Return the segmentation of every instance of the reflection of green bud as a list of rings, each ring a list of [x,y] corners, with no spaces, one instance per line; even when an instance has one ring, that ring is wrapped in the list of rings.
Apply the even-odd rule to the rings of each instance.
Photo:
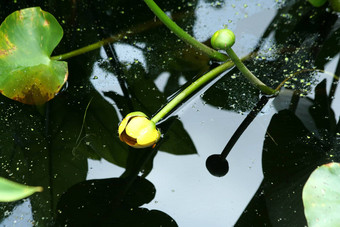
[[[220,49],[224,50],[227,48],[228,48],[232,47],[235,42],[235,36],[233,32],[231,30],[227,29],[221,29],[214,33],[214,34],[211,39],[211,45],[216,49]]]
[[[155,123],[147,118],[145,114],[141,112],[132,112],[125,117],[120,124],[118,131],[120,140],[124,142],[130,146],[136,148],[143,148],[147,147],[152,146],[159,140],[161,135],[159,130],[156,127]]]

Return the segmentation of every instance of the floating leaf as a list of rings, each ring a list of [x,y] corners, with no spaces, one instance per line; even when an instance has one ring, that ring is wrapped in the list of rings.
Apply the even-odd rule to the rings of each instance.
[[[67,79],[68,73],[67,63],[50,59],[50,55],[61,39],[63,35],[63,30],[55,18],[50,14],[42,10],[38,6],[17,11],[9,15],[0,26],[0,92],[8,98],[27,104],[42,104],[53,98],[58,92]]]
[[[303,199],[305,215],[309,226],[316,226],[320,227],[325,226],[339,226],[340,220],[339,211],[340,213],[340,163],[331,163],[320,166],[316,169],[310,176],[304,187],[303,192]]]
[[[8,180],[4,178],[0,177],[0,202],[10,202],[18,200],[29,196],[36,192],[40,192],[42,191],[42,187],[38,186],[37,187],[24,185]]]

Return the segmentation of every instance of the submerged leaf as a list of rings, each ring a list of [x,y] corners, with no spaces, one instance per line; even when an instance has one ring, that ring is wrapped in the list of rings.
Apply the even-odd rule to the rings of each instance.
[[[304,187],[303,192],[303,199],[305,215],[309,226],[337,226],[340,222],[340,216],[338,215],[340,211],[340,163],[330,163],[321,166],[316,169],[310,176]]]
[[[0,26],[0,92],[8,98],[27,104],[42,104],[53,98],[58,92],[66,81],[68,74],[67,63],[50,59],[50,55],[61,39],[63,35],[63,30],[55,18],[50,14],[42,10],[38,6],[17,11],[9,15]]]
[[[38,186],[37,187],[24,185],[8,180],[4,178],[0,177],[0,202],[10,202],[18,200],[29,196],[36,192],[40,192],[42,191],[42,187]]]

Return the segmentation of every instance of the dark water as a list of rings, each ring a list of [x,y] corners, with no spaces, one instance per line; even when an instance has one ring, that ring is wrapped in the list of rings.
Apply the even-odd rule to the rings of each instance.
[[[333,161],[339,161],[338,147],[340,107],[338,103],[337,81],[333,75],[339,76],[339,15],[324,7],[315,9],[304,1],[158,1],[160,7],[170,14],[179,25],[199,40],[205,42],[218,29],[227,27],[236,33],[235,52],[242,56],[256,50],[256,55],[245,63],[259,78],[272,87],[278,86],[283,79],[293,74],[294,78],[288,81],[279,97],[271,99],[240,138],[228,156],[229,171],[226,176],[219,178],[212,176],[205,167],[207,157],[221,152],[235,130],[260,98],[260,93],[248,83],[236,69],[230,70],[190,98],[159,125],[163,133],[163,138],[156,150],[147,149],[137,150],[130,149],[118,140],[117,126],[123,116],[137,109],[151,116],[163,106],[171,95],[217,64],[182,42],[157,21],[143,1],[52,1],[13,1],[1,7],[0,16],[2,20],[13,11],[27,7],[38,6],[54,15],[64,28],[64,38],[52,55],[64,53],[95,42],[106,37],[124,32],[127,36],[111,45],[68,60],[69,70],[68,86],[41,110],[0,97],[0,175],[21,183],[44,186],[44,192],[17,202],[0,204],[1,226],[234,226],[306,226],[301,198],[302,188],[311,172],[319,165]],[[83,124],[86,107],[92,98]]]

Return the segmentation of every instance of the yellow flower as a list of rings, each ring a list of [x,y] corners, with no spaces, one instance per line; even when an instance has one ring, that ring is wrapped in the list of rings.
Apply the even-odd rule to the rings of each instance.
[[[143,148],[148,147],[153,145],[160,139],[161,133],[156,127],[155,123],[148,118],[144,113],[140,112],[132,112],[125,117],[120,124],[118,130],[120,140],[124,142],[130,146],[136,148]]]

